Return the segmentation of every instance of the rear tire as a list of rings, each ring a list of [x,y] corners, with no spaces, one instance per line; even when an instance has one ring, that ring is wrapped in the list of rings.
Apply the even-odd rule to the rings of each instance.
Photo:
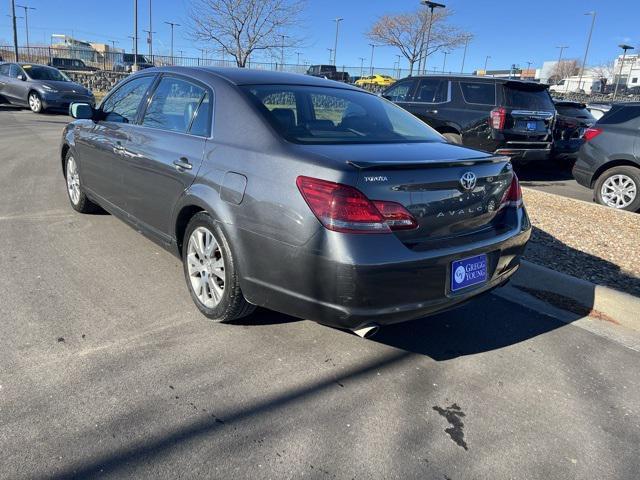
[[[594,187],[594,193],[596,202],[602,205],[623,210],[635,212],[640,210],[640,169],[629,166],[619,166],[608,169],[599,176]]]
[[[447,132],[442,134],[447,140],[448,142],[453,144],[462,145],[462,140],[461,135],[455,133],[451,133]]]
[[[257,307],[247,302],[241,290],[235,260],[228,242],[222,230],[206,212],[200,212],[192,217],[186,229],[183,241],[182,252],[183,268],[188,289],[191,296],[198,309],[208,318],[216,322],[227,322],[239,319],[252,313]]]
[[[41,99],[38,93],[34,91],[29,93],[28,100],[29,107],[33,113],[42,113],[44,110]]]

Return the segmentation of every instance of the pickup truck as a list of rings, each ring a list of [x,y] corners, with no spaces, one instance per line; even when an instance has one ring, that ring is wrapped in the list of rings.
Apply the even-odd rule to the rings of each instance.
[[[346,72],[341,72],[337,70],[335,65],[311,65],[308,69],[306,73],[308,75],[324,78],[331,80],[339,81],[349,83],[349,74]]]

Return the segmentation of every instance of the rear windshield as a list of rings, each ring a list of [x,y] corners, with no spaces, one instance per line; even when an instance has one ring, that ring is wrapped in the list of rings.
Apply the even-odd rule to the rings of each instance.
[[[554,105],[551,98],[546,89],[533,89],[525,87],[523,88],[509,85],[505,85],[503,90],[504,94],[504,102],[506,107],[528,110],[543,111],[554,111]]]
[[[384,99],[361,91],[324,87],[281,85],[257,85],[242,87],[251,100],[280,134],[288,140],[297,143],[326,144],[442,142],[443,138],[430,127],[403,109]]]
[[[562,105],[555,104],[555,107],[558,113],[561,115],[577,118],[588,119],[594,119],[591,113],[587,110],[586,106]]]
[[[34,80],[64,81],[70,81],[70,79],[64,74],[55,68],[43,66],[23,65],[22,67],[29,77]]]

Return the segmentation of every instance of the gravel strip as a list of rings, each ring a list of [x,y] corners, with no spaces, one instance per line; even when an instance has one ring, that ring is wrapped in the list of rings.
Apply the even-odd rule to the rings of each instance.
[[[585,202],[526,188],[523,188],[524,200],[534,229],[531,240],[527,247],[524,257],[530,261],[573,276],[635,295],[640,296],[640,215],[616,210]]]

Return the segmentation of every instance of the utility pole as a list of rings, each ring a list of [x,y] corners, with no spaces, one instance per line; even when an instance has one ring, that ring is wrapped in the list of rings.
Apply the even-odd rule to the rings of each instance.
[[[616,85],[614,91],[613,97],[613,101],[617,100],[616,99],[617,94],[621,77],[622,77],[622,72],[626,56],[627,51],[635,48],[631,46],[626,44],[622,44],[618,46],[623,50],[623,54],[621,62],[618,76],[616,80]]]
[[[174,50],[174,27],[178,26],[182,26],[180,24],[172,22],[166,21],[163,23],[170,25],[171,29],[171,45],[170,50],[171,62],[173,66],[174,60],[173,62]]]
[[[22,8],[24,9],[25,15],[24,20],[25,18],[26,39],[27,52],[29,52],[30,43],[29,42],[29,36],[28,15],[28,10],[36,10],[36,8],[24,5],[16,5],[17,7]]]
[[[467,35],[466,40],[463,55],[462,63],[461,68],[461,75],[464,71],[464,69],[467,51],[470,39],[469,35],[468,37]]]
[[[11,0],[12,14],[12,25],[13,31],[14,49],[15,61],[18,62],[19,60],[18,48],[17,29],[16,21],[15,6],[15,0]]]
[[[336,26],[335,39],[333,52],[333,64],[335,67],[336,63],[337,47],[338,42],[338,38],[339,24],[344,19],[339,17],[332,20],[336,22]]]
[[[374,43],[368,45],[371,46],[371,50],[370,65],[370,75],[373,75],[373,64],[374,50],[376,46]]]
[[[578,84],[578,92],[581,88],[582,80],[584,72],[585,65],[586,63],[592,35],[596,17],[596,11],[586,12],[585,15],[591,15],[592,17],[591,27],[590,28],[584,57],[583,62],[581,66]]]
[[[280,70],[284,72],[284,55],[285,39],[290,37],[289,36],[282,34],[280,35],[281,39],[281,55]]]
[[[426,73],[427,58],[428,54],[428,50],[430,42],[430,37],[434,15],[434,8],[446,8],[446,5],[438,3],[428,0],[422,0],[421,3],[426,6],[430,9],[430,16],[428,25],[428,29],[426,41],[426,48],[424,42],[424,31],[421,46],[421,60],[423,59],[422,66],[422,74]],[[419,65],[419,72],[420,70],[420,63]]]
[[[132,69],[133,72],[136,72],[138,69],[137,61],[138,57],[138,0],[134,0],[134,63]]]
[[[361,63],[361,70],[360,75],[361,77],[364,76],[364,72],[363,68],[364,60],[366,60],[366,58],[364,57],[358,57]]]

